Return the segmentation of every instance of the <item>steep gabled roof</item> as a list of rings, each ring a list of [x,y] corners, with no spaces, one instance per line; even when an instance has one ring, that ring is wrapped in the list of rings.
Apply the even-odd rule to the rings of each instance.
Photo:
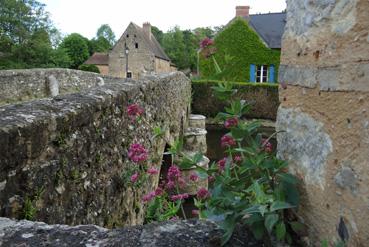
[[[250,15],[249,18],[244,18],[249,21],[250,26],[257,32],[262,39],[268,46],[270,48],[281,48],[281,43],[284,30],[286,22],[286,13],[274,13],[262,14]]]
[[[105,65],[108,65],[109,63],[109,58],[107,53],[100,53],[96,52],[83,64]]]
[[[157,40],[153,34],[149,34],[151,35],[151,38],[148,37],[145,33],[143,29],[137,25],[133,23],[132,23],[134,28],[136,29],[138,35],[140,35],[151,52],[153,52],[155,56],[161,59],[165,60],[170,61],[170,59],[166,54]]]

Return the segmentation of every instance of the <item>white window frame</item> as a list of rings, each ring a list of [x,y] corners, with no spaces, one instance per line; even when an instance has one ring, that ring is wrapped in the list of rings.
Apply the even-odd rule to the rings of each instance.
[[[267,83],[269,79],[269,66],[267,65],[260,65],[256,66],[256,76],[255,74],[256,82],[259,83]],[[260,71],[260,76],[258,76],[258,71]],[[265,77],[265,81],[264,79]]]

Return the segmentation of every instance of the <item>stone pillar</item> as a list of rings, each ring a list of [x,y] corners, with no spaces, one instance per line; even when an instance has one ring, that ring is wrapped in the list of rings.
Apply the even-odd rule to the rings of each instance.
[[[302,180],[302,199],[299,211],[302,219],[309,228],[309,233],[313,244],[319,246],[321,240],[328,240],[332,243],[343,238],[349,240],[349,246],[367,246],[369,238],[369,93],[369,0],[319,0],[315,1],[287,0],[287,23],[283,40],[280,72],[279,76],[281,105],[278,111],[277,131],[286,131],[278,135],[278,155],[289,162],[291,168]]]

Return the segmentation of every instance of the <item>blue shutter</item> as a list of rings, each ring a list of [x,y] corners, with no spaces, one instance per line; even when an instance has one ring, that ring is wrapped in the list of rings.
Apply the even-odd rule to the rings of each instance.
[[[275,83],[275,69],[274,65],[270,65],[269,70],[269,82],[271,83]]]
[[[255,66],[256,65],[252,64],[250,66],[250,82],[256,82],[255,73]]]

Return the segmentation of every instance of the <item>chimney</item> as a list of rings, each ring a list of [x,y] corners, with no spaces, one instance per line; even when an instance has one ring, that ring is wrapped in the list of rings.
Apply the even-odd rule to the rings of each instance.
[[[236,17],[242,17],[246,18],[244,17],[248,18],[249,16],[249,12],[250,6],[236,6]]]
[[[151,39],[151,24],[149,22],[145,22],[144,24],[143,22],[143,29],[146,36],[149,37],[150,41]]]

